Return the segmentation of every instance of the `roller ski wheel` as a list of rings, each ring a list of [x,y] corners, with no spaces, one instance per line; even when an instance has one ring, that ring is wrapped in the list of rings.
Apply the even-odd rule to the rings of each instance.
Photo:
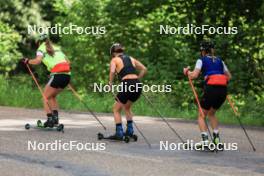
[[[105,136],[101,133],[99,133],[97,134],[98,140],[102,140],[104,137]]]
[[[57,131],[60,132],[64,132],[64,125],[63,124],[59,124],[57,127]]]
[[[103,139],[107,140],[116,141],[124,141],[125,143],[129,143],[130,140],[128,136],[120,137],[119,137],[115,135],[113,135],[106,137],[101,133],[99,133],[97,134],[98,140],[103,140]]]
[[[132,139],[133,139],[134,142],[137,142],[138,138],[138,136],[134,134],[132,135],[125,135],[128,137]]]
[[[43,127],[43,124],[41,120],[38,120],[37,123],[37,127]]]
[[[124,143],[129,143],[130,140],[128,136],[124,136],[124,139],[122,139],[126,142]]]
[[[26,124],[25,127],[26,130],[29,130],[30,128],[30,124]]]
[[[135,142],[137,142],[138,138],[138,136],[134,134],[133,133],[132,137]]]

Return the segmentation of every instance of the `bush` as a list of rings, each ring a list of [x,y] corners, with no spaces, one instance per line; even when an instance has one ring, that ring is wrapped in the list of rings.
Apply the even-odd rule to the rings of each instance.
[[[0,21],[0,73],[7,75],[8,73],[9,72],[16,67],[17,62],[21,57],[22,56],[20,52],[18,50],[18,42],[20,42],[21,38],[21,36],[14,30],[11,27],[4,23]]]

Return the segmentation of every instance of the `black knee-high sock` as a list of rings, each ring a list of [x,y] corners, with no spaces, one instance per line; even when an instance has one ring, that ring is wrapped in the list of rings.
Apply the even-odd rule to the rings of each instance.
[[[133,120],[127,120],[127,126],[131,126],[133,124]]]

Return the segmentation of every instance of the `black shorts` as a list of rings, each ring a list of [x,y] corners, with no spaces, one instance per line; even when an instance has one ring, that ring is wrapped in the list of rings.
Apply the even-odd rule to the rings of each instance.
[[[51,75],[51,77],[48,83],[48,85],[52,87],[57,89],[59,88],[63,89],[69,84],[71,76],[70,78],[70,75],[66,74],[53,74],[55,75]]]
[[[121,82],[123,90],[117,94],[117,98],[116,101],[120,101],[122,104],[126,104],[128,101],[135,102],[140,96],[142,92],[142,86],[143,86],[141,82],[137,79],[125,79],[127,80],[122,80]]]
[[[206,110],[210,110],[210,108],[219,109],[224,102],[225,102],[227,94],[227,87],[223,86],[212,86],[206,85],[204,89],[204,93],[203,96],[200,101],[201,107]]]

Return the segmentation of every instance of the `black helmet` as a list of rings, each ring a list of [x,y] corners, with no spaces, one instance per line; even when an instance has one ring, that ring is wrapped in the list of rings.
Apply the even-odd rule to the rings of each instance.
[[[124,51],[124,47],[119,43],[115,43],[111,46],[110,51],[110,55],[112,56],[114,52],[119,52],[120,53]]]
[[[200,45],[200,51],[205,50],[203,51],[210,52],[210,50],[214,48],[214,44],[211,42],[201,42]]]

